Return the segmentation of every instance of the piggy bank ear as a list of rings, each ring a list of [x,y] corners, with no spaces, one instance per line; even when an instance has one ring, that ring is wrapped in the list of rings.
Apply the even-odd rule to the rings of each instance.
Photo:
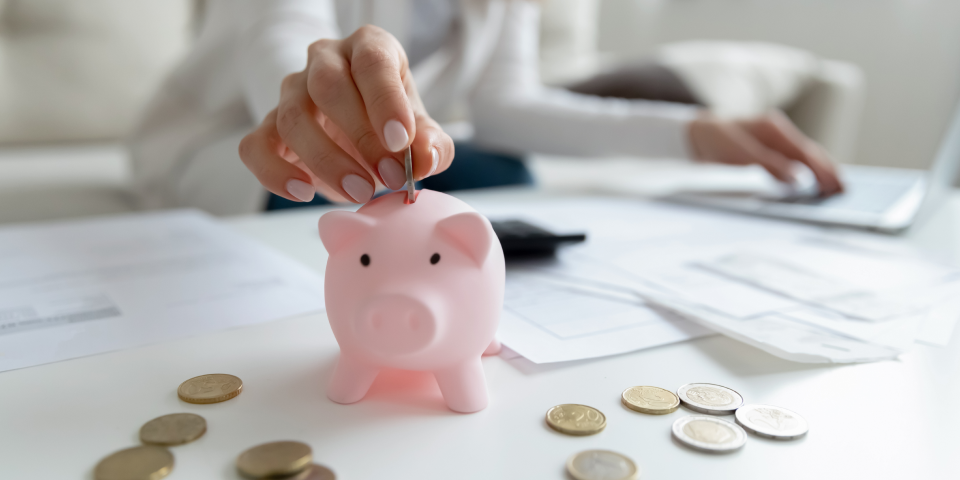
[[[375,220],[369,216],[357,213],[342,211],[333,211],[322,215],[318,223],[319,235],[328,253],[332,254],[339,250],[361,236],[372,228],[375,224]]]
[[[445,236],[456,246],[470,257],[479,265],[483,265],[489,253],[490,247],[494,239],[487,221],[483,216],[475,212],[465,212],[448,217],[437,223],[437,230]]]

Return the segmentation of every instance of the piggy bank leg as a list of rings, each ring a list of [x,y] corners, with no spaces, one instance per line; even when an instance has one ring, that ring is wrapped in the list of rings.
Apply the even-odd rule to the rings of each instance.
[[[328,398],[337,403],[345,404],[354,403],[362,399],[369,389],[379,372],[379,368],[374,367],[358,362],[353,358],[341,352],[332,377],[328,385],[327,394]]]
[[[485,356],[498,355],[501,351],[501,344],[497,339],[493,339],[482,355]]]
[[[443,396],[449,408],[454,411],[462,413],[471,413],[484,409],[488,403],[485,377],[480,358],[476,358],[458,366],[443,370],[434,372],[437,381]]]

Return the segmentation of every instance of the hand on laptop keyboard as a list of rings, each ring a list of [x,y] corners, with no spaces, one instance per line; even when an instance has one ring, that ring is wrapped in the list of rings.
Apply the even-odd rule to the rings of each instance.
[[[809,168],[816,179],[818,196],[826,197],[843,191],[843,185],[838,176],[837,171],[822,148],[806,136],[781,112],[776,111],[754,119],[744,120],[724,120],[707,113],[690,123],[689,134],[696,158],[721,163],[737,165],[759,164],[778,180],[787,183],[794,183],[794,166],[799,163]]]

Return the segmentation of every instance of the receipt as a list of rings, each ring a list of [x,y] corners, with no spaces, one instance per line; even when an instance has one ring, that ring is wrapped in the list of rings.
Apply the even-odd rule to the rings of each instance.
[[[886,295],[849,284],[844,281],[825,277],[792,262],[787,258],[773,258],[760,254],[739,252],[708,261],[699,262],[697,265],[712,272],[799,300],[824,307],[849,316],[862,319],[876,321],[899,316],[919,310],[922,306],[891,294]]]

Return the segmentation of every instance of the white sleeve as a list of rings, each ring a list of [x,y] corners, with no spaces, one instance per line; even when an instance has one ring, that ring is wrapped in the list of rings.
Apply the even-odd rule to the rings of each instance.
[[[238,6],[240,23],[237,54],[244,96],[254,118],[257,123],[271,110],[276,107],[279,101],[281,81],[288,74],[303,70],[306,66],[308,45],[322,38],[341,38],[333,0],[247,0]]]
[[[663,158],[691,158],[687,137],[687,125],[699,112],[698,107],[664,102],[607,98],[578,94],[542,85],[539,76],[539,6],[536,2],[511,1],[508,6],[499,40],[488,65],[470,98],[470,109],[475,131],[474,141],[480,145],[504,150],[578,156],[630,155]]]

